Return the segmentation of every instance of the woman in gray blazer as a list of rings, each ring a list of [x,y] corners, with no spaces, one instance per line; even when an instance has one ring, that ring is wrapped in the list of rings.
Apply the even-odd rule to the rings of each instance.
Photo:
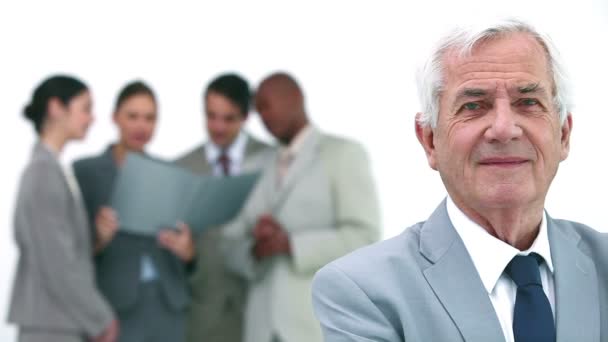
[[[93,118],[91,110],[92,104],[91,95],[86,85],[79,80],[66,76],[54,76],[45,80],[35,89],[31,102],[24,110],[25,117],[32,122],[39,138],[34,147],[31,160],[24,170],[19,187],[14,219],[15,236],[19,251],[19,256],[9,312],[9,322],[18,325],[20,342],[80,342],[84,341],[115,342],[118,332],[118,325],[109,306],[98,292],[94,280],[91,239],[88,223],[77,187],[59,163],[59,156],[68,141],[83,139]]]
[[[152,89],[141,81],[135,81],[125,86],[118,95],[113,118],[119,131],[118,141],[99,155],[78,160],[74,164],[74,172],[81,188],[90,221],[96,223],[95,239],[96,251],[95,263],[98,286],[118,315],[121,327],[120,342],[155,341],[182,342],[185,337],[185,312],[190,300],[186,279],[194,257],[194,245],[189,228],[183,224],[178,231],[164,231],[156,238],[145,237],[127,233],[120,229],[119,216],[109,207],[111,194],[116,175],[128,152],[141,153],[151,159],[144,151],[154,132],[157,118],[157,103]]]

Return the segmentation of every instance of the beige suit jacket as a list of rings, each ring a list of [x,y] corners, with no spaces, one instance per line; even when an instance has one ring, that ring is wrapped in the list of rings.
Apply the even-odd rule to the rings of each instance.
[[[224,228],[221,247],[230,270],[248,280],[248,298],[246,310],[245,342],[270,342],[275,337],[284,342],[322,342],[320,325],[313,315],[311,300],[311,283],[314,273],[329,262],[357,248],[375,241],[379,236],[379,210],[375,188],[366,154],[360,145],[351,141],[323,134],[313,127],[286,173],[283,184],[279,186],[277,182],[277,159],[268,165],[239,216]],[[257,262],[251,253],[253,242],[251,232],[259,217],[269,212],[288,231],[293,255],[276,256]]]

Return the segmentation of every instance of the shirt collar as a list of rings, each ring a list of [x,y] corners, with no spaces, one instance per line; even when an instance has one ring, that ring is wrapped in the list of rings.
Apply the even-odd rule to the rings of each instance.
[[[448,196],[446,203],[448,215],[453,225],[463,242],[473,262],[488,293],[491,293],[507,265],[517,255],[527,255],[533,252],[542,256],[550,272],[553,273],[553,267],[548,236],[546,213],[543,211],[542,219],[539,232],[531,247],[525,251],[521,251],[502,241],[489,234],[485,229],[466,216],[454,203],[452,199]]]
[[[282,146],[280,149],[280,155],[288,155],[293,157],[299,152],[306,141],[311,134],[312,130],[312,125],[308,124],[301,129],[287,146]]]
[[[236,138],[228,148],[226,152],[232,164],[233,163],[240,163],[244,156],[248,138],[246,134],[242,131],[240,131]],[[217,145],[211,140],[205,145],[205,153],[208,163],[212,165],[216,163],[222,152],[222,148]]]

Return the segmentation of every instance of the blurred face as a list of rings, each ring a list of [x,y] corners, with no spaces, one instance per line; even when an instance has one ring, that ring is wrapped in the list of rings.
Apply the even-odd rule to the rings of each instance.
[[[69,140],[70,139],[80,140],[85,137],[89,127],[93,121],[92,108],[92,99],[89,91],[84,91],[72,98],[67,105],[62,105],[58,99],[52,99],[48,107],[53,114],[52,116],[59,127],[63,127]]]
[[[294,124],[295,112],[293,100],[277,91],[273,91],[270,87],[261,87],[256,94],[255,104],[257,112],[259,113],[265,126],[272,135],[280,141],[285,142],[289,141],[298,132],[294,132]]]
[[[245,121],[245,113],[241,113],[240,108],[226,97],[215,92],[209,92],[205,99],[205,105],[206,125],[208,134],[213,143],[224,149],[231,145],[237,137]]]
[[[559,115],[553,102],[553,86],[544,48],[527,34],[513,34],[505,38],[483,43],[475,48],[471,56],[463,57],[448,51],[444,59],[444,90],[441,96],[438,123],[435,129],[417,126],[417,135],[425,149],[430,166],[439,172],[450,196],[466,211],[480,212],[486,209],[525,207],[543,205],[546,194],[560,162],[568,156],[570,131],[572,122],[570,115],[562,126],[559,121]]]
[[[119,107],[117,111],[114,115],[114,121],[118,127],[120,136],[118,140],[130,150],[137,151],[142,151],[153,135],[155,128],[157,117],[157,109],[156,104],[152,97],[146,94],[137,94],[126,99]]]

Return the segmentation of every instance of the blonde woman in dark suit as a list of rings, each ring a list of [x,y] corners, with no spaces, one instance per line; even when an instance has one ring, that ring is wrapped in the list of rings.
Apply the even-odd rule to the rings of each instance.
[[[92,103],[91,95],[86,85],[76,79],[66,76],[53,76],[41,83],[35,90],[31,102],[25,109],[24,114],[33,123],[39,138],[33,150],[32,158],[23,173],[19,188],[14,220],[15,234],[20,254],[14,283],[8,321],[19,326],[19,342],[115,342],[118,332],[118,325],[110,308],[96,289],[92,261],[92,247],[89,227],[77,187],[60,165],[59,156],[68,141],[83,139],[93,119],[91,111]]]

